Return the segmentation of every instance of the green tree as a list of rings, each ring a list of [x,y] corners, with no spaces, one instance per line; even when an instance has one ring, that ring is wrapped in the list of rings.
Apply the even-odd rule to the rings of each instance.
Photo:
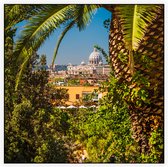
[[[70,78],[70,80],[69,78],[67,82],[69,86],[75,86],[80,85],[80,83],[79,79],[74,79]]]
[[[18,68],[16,59],[18,58],[13,54],[14,42],[13,38],[15,34],[16,29],[11,25],[17,23],[22,20],[18,17],[14,18],[11,17],[18,15],[14,12],[24,10],[22,5],[5,5],[5,12],[9,11],[10,15],[6,15],[5,20],[5,58],[4,56],[5,62],[5,121],[5,142],[4,140],[5,153],[4,151],[5,162],[67,162],[67,153],[68,151],[64,144],[66,142],[62,138],[65,130],[61,120],[61,113],[52,109],[50,102],[50,95],[48,95],[48,90],[49,88],[47,84],[48,80],[48,72],[44,70],[32,71],[33,66],[40,63],[36,59],[40,57],[34,52],[31,58],[26,66],[26,70],[22,78],[19,89],[16,92],[14,88],[15,80]],[[25,16],[25,12],[24,14],[19,16]],[[43,61],[44,65],[47,61]],[[45,60],[43,55],[42,59]],[[29,17],[31,14],[29,12]]]
[[[38,49],[43,42],[55,28],[59,27],[62,23],[66,24],[65,28],[62,33],[58,41],[55,51],[54,58],[55,58],[61,41],[70,28],[71,28],[76,24],[81,31],[87,24],[93,11],[97,8],[101,6],[112,12],[112,19],[110,24],[109,39],[109,53],[111,60],[111,65],[113,69],[115,77],[120,81],[117,82],[124,82],[129,88],[130,93],[124,97],[129,106],[129,111],[132,121],[132,129],[134,133],[133,136],[140,148],[140,152],[143,154],[150,154],[151,150],[149,140],[150,137],[155,130],[159,129],[163,129],[163,5],[47,5],[38,11],[34,17],[32,17],[23,31],[23,35],[17,42],[15,53],[20,61],[21,67],[18,74],[16,83],[16,89],[22,74],[23,70],[31,56],[33,51]],[[158,159],[159,163],[163,161],[163,154]],[[163,149],[160,150],[163,153]]]
[[[68,90],[69,89],[61,88],[50,87],[49,93],[51,97],[51,101],[55,104],[54,105],[58,106],[59,105],[65,105],[65,102],[68,101],[69,97]]]
[[[40,65],[43,70],[47,69],[46,68],[46,64],[47,66],[46,61],[46,55],[41,55],[40,61]]]
[[[10,118],[6,117],[5,120],[5,162],[68,162],[67,156],[68,150],[65,146],[65,142],[63,139],[63,137],[66,132],[65,124],[63,120],[65,120],[62,113],[58,110],[54,110],[51,105],[50,100],[49,88],[47,84],[48,78],[48,73],[44,69],[32,72],[32,67],[37,63],[36,59],[39,55],[34,54],[24,75],[22,78],[22,81],[19,88],[15,93],[15,99],[13,102],[13,109],[10,110]],[[68,129],[68,123],[67,126]]]

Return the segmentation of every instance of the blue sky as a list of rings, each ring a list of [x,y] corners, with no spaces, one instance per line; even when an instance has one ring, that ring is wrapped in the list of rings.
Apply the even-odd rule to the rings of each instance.
[[[55,64],[66,64],[70,63],[75,64],[80,64],[81,61],[85,61],[85,63],[88,63],[88,58],[90,54],[93,50],[93,46],[96,44],[100,46],[107,52],[108,52],[108,33],[107,29],[103,27],[103,21],[106,19],[111,18],[111,13],[106,10],[102,8],[99,8],[93,17],[91,23],[87,26],[85,30],[81,31],[80,31],[75,27],[68,32],[64,38],[62,42],[58,51],[57,57],[55,61]],[[61,31],[59,29],[54,31],[51,35],[42,45],[38,50],[37,53],[41,55],[42,54],[46,54],[47,60],[47,65],[51,64],[55,46],[58,39]],[[19,34],[19,30],[20,30],[24,27],[20,27],[17,33]]]

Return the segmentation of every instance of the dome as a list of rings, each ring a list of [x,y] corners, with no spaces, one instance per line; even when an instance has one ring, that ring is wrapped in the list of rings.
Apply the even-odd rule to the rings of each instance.
[[[96,48],[94,48],[93,52],[90,54],[89,59],[89,64],[98,65],[100,61],[101,63],[102,61],[102,57],[101,57],[99,52],[98,52]]]
[[[82,60],[81,65],[86,65],[84,61],[83,62]]]

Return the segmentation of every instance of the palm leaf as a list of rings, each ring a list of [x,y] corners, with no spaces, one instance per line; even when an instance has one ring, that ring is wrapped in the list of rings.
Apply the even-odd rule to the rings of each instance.
[[[96,9],[100,7],[100,5],[75,5],[75,10],[73,14],[74,14],[74,18],[76,18],[77,24],[78,27],[80,31],[85,29],[86,27],[90,22],[92,18],[93,14],[95,14],[96,10]]]
[[[59,27],[69,16],[68,14],[72,9],[72,4],[71,6],[65,5],[47,5],[44,9],[40,9],[42,10],[35,16],[31,18],[25,28],[22,32],[22,36],[20,38],[16,43],[15,50],[15,55],[18,56],[17,63],[18,65],[21,64],[16,80],[16,85],[15,89],[17,89],[20,80],[25,67],[28,61],[32,55],[33,51],[36,51],[41,45],[46,38],[53,32],[55,28]],[[29,53],[25,51],[29,49]]]
[[[7,30],[13,27],[18,23],[24,20],[26,20],[34,15],[39,9],[43,7],[42,5],[5,5],[5,30]]]
[[[120,17],[121,21],[121,25],[123,29],[124,34],[124,38],[127,48],[135,51],[136,50],[138,49],[139,44],[140,44],[147,29],[154,19],[156,19],[157,14],[156,11],[160,10],[160,6],[158,5],[118,5],[116,8],[116,12],[119,17]]]
[[[158,5],[117,5],[115,9],[116,14],[119,16],[121,23],[121,24],[123,31],[123,35],[126,46],[126,47],[129,51],[129,59],[128,66],[130,70],[130,73],[133,74],[134,72],[134,64],[133,51],[136,51],[138,48],[143,38],[146,31],[150,24],[152,24],[152,21],[156,19],[158,9],[159,10],[160,10],[160,6]]]
[[[101,52],[103,56],[106,60],[107,63],[110,63],[109,60],[110,62],[109,58],[109,54],[106,53],[105,50],[98,45],[94,45],[95,48]]]
[[[74,11],[72,15],[74,21],[73,21],[67,25],[67,26],[64,30],[59,38],[56,46],[54,51],[52,63],[52,67],[54,64],[54,60],[55,62],[56,57],[60,44],[63,39],[65,35],[74,25],[76,22],[78,29],[79,27],[79,31],[80,30],[86,29],[85,28],[89,23],[90,22],[93,15],[98,7],[101,7],[98,5],[75,5],[74,7]]]
[[[32,55],[32,53],[36,50],[34,50],[30,47],[29,49],[25,49],[25,47],[23,51],[22,50],[22,55],[23,57],[21,62],[20,64],[22,65],[20,65],[18,73],[16,77],[16,81],[15,90],[19,89],[18,88],[18,86],[24,71]],[[43,35],[39,37],[39,41],[44,41],[51,33],[46,32],[46,33],[43,34]],[[41,45],[41,43],[35,42],[34,41],[34,46],[35,48],[39,48]]]
[[[57,54],[60,44],[64,37],[67,32],[74,26],[75,22],[76,21],[71,21],[66,27],[62,33],[61,34],[59,38],[55,48],[54,51],[52,63],[52,67],[53,67]]]
[[[55,28],[59,27],[60,24],[64,22],[65,18],[67,17],[65,14],[68,8],[70,7],[63,5],[53,6],[47,5],[44,9],[39,12],[38,13],[36,16],[31,18],[25,28],[22,32],[22,36],[20,38],[16,43],[16,45],[15,52],[20,56],[22,55],[22,51],[26,48],[32,47],[34,49],[39,49],[34,47],[34,42],[37,41],[40,43],[44,42],[38,40],[40,36],[46,33],[47,30],[48,34],[50,34]]]
[[[58,46],[59,48],[60,43],[62,40],[67,31],[76,23],[81,31],[88,23],[90,20],[93,13],[98,6],[99,5],[83,5],[82,8],[82,14],[80,9],[77,10],[77,6],[75,5],[45,5],[45,7],[40,9],[38,12],[35,16],[30,18],[27,25],[26,25],[24,30],[22,31],[22,35],[17,42],[15,48],[15,55],[18,56],[18,64],[22,64],[21,66],[23,69],[25,64],[26,65],[25,61],[29,60],[32,54],[30,52],[36,51],[50,34],[63,23],[70,19],[74,20],[73,24],[69,24],[69,26],[67,26],[65,30],[62,34],[58,42]],[[19,82],[20,78],[22,75],[23,70],[21,68],[17,76],[17,82]],[[58,51],[58,48],[55,49],[55,58]],[[29,54],[25,55],[25,50],[29,50]]]

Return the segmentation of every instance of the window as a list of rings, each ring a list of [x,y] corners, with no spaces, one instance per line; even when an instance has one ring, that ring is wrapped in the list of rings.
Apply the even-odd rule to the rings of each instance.
[[[95,102],[98,102],[98,93],[94,93],[93,99],[91,99]]]
[[[76,94],[76,99],[79,99],[80,95],[78,94]]]

